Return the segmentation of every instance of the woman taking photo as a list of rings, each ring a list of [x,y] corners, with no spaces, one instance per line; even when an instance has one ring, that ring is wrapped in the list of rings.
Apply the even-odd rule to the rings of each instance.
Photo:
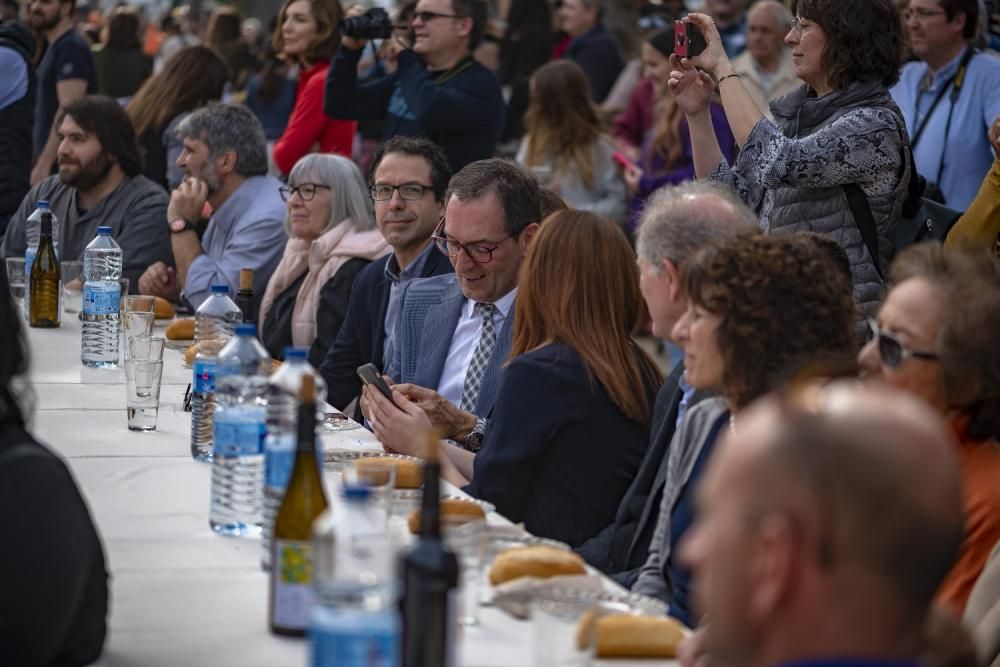
[[[790,48],[797,76],[806,84],[770,105],[775,121],[768,120],[750,98],[725,53],[717,30],[709,16],[691,13],[684,21],[704,35],[707,45],[702,54],[680,62],[673,56],[670,89],[690,124],[695,167],[698,177],[710,177],[732,184],[746,203],[759,215],[764,231],[812,230],[837,240],[847,252],[851,267],[855,299],[864,317],[873,314],[883,294],[883,274],[892,251],[894,228],[903,207],[911,168],[904,121],[887,88],[898,79],[902,46],[902,26],[894,0],[798,0],[792,3],[796,17],[785,41]],[[741,150],[734,161],[725,160],[712,128],[709,105],[717,88],[733,134]],[[871,252],[859,228],[863,225],[871,231]]]
[[[580,66],[570,60],[560,60],[545,65],[538,69],[531,79],[531,99],[525,118],[526,133],[516,159],[533,171],[545,187],[562,198],[570,207],[590,211],[617,221],[623,218],[625,207],[625,186],[612,158],[614,145],[605,131],[597,109],[591,97],[588,81]]]
[[[343,14],[338,0],[286,0],[279,13],[272,45],[280,57],[299,66],[300,70],[294,106],[285,131],[274,146],[273,161],[282,174],[287,174],[301,157],[315,150],[351,157],[356,122],[329,119],[323,112],[324,85],[328,68],[339,43],[338,24]]]
[[[674,45],[674,28],[666,28],[653,34],[642,45],[644,76],[652,81],[655,97],[655,119],[642,144],[638,162],[625,168],[624,177],[631,198],[629,209],[629,229],[634,231],[647,198],[659,188],[668,184],[675,184],[694,179],[695,175],[691,137],[687,120],[668,89],[671,68],[669,58]],[[722,107],[714,101],[708,106],[713,131],[727,161],[735,156],[735,143]]]
[[[814,235],[737,236],[701,250],[683,265],[681,282],[689,304],[686,313],[676,324],[671,335],[684,350],[685,380],[695,390],[717,392],[718,397],[701,401],[690,409],[670,445],[660,513],[647,560],[631,590],[665,600],[670,606],[670,614],[694,628],[699,620],[692,615],[689,571],[675,559],[676,547],[695,518],[694,491],[721,433],[739,423],[739,411],[799,371],[816,363],[849,361],[855,349],[853,330],[855,315],[850,281],[841,249]]]
[[[482,448],[475,454],[451,445],[442,447],[442,475],[452,483],[464,487],[469,494],[495,504],[499,512],[514,522],[523,522],[528,532],[576,546],[609,524],[647,449],[651,406],[662,379],[655,364],[631,339],[643,312],[636,261],[626,237],[617,225],[592,213],[568,210],[552,215],[541,226],[531,244],[519,275],[511,356],[505,368]],[[392,392],[400,411],[379,394],[367,390],[373,408],[369,417],[381,440],[396,441],[381,435],[389,423],[412,434],[432,428],[425,413],[398,391]]]
[[[175,163],[183,148],[175,132],[176,127],[191,112],[221,98],[227,81],[228,69],[221,57],[214,50],[201,46],[193,46],[182,49],[168,60],[163,70],[146,81],[133,98],[126,108],[144,153],[144,175],[154,181],[161,184],[170,192],[180,184],[182,173]]]
[[[289,237],[284,253],[267,286],[260,309],[261,339],[273,358],[282,359],[284,347],[291,345],[309,348],[309,362],[317,367],[322,363],[346,316],[348,302],[356,276],[369,262],[389,252],[390,248],[375,226],[367,184],[355,164],[346,158],[330,155],[308,155],[296,164],[281,195],[287,203],[288,215],[284,229]]]

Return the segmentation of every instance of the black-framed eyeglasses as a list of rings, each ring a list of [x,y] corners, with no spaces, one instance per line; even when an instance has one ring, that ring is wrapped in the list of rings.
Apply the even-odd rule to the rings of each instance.
[[[875,320],[869,318],[867,322],[870,330],[871,338],[876,340],[879,353],[882,361],[886,367],[893,369],[898,367],[909,358],[913,358],[928,361],[937,361],[940,357],[934,352],[911,350],[892,334],[881,330]]]
[[[404,200],[414,201],[422,199],[425,192],[432,191],[434,187],[417,183],[405,183],[397,186],[395,185],[377,183],[371,186],[370,191],[372,199],[376,201],[387,201],[391,200],[394,193],[398,191],[400,197]]]
[[[288,202],[292,195],[298,193],[299,197],[304,201],[310,201],[315,197],[316,191],[321,188],[329,190],[332,188],[326,185],[313,183],[304,183],[295,187],[283,186],[279,188],[279,194],[284,202]]]
[[[509,234],[491,247],[482,243],[463,244],[442,235],[443,225],[443,220],[431,238],[433,239],[438,249],[452,259],[457,259],[460,250],[464,250],[466,254],[470,259],[479,264],[486,264],[490,262],[495,251],[504,243],[517,234]]]
[[[423,23],[427,23],[436,18],[449,18],[456,19],[465,18],[464,16],[453,14],[446,14],[430,11],[417,11],[412,16],[412,21],[420,20]]]

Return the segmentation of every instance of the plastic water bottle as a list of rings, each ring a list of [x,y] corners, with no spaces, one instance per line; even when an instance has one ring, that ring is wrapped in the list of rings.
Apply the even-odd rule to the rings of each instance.
[[[281,504],[295,458],[297,430],[296,424],[302,376],[313,375],[315,382],[317,404],[322,405],[326,396],[326,383],[307,360],[308,349],[287,346],[284,350],[284,363],[270,378],[268,387],[267,432],[265,443],[265,468],[263,494],[263,512],[261,566],[267,572],[271,566],[271,543],[274,521]]]
[[[225,285],[212,285],[211,294],[197,310],[195,316],[195,341],[198,351],[193,364],[191,452],[194,460],[211,461],[213,453],[212,440],[216,370],[216,356],[232,337],[236,323],[242,322],[242,314],[239,308],[229,297],[229,287]]]
[[[213,437],[213,462],[211,495],[210,526],[216,533],[229,536],[259,535],[260,530],[264,443],[266,427],[268,375],[270,370],[270,356],[256,337],[257,330],[255,324],[238,324],[235,335],[219,354],[217,364]]]
[[[117,367],[119,358],[119,324],[121,288],[118,280],[121,275],[123,259],[121,247],[111,238],[111,227],[101,225],[97,230],[97,237],[85,248],[83,263],[84,283],[82,297],[82,332],[81,361],[85,367]]]
[[[384,518],[371,500],[369,488],[345,487],[343,500],[334,512],[327,510],[314,522],[314,536],[316,604],[311,615],[309,631],[311,667],[396,667],[399,663],[400,617],[395,601],[394,551],[388,535],[382,526]]]
[[[38,200],[36,210],[27,218],[25,226],[26,247],[25,256],[25,284],[30,286],[30,275],[33,262],[36,255],[40,239],[41,229],[41,216],[44,210],[51,213],[49,201],[45,200]],[[60,230],[57,217],[52,214],[52,238],[55,252],[58,260],[59,250]],[[26,291],[24,302],[26,316],[30,316],[30,296]]]

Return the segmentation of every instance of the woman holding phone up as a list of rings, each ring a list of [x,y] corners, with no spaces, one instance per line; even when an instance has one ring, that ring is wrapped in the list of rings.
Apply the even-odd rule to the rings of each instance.
[[[792,8],[796,16],[784,42],[790,47],[796,74],[806,85],[771,103],[774,121],[768,120],[747,93],[723,49],[719,33],[709,16],[691,13],[683,20],[705,37],[704,52],[683,60],[671,55],[670,90],[690,126],[695,170],[698,176],[728,182],[759,216],[764,232],[814,231],[834,239],[844,247],[851,265],[854,296],[863,317],[873,315],[883,295],[883,275],[892,252],[894,228],[906,196],[911,166],[904,121],[887,88],[898,79],[903,36],[899,13],[893,0],[794,0]],[[710,106],[718,91],[740,153],[734,161],[725,160],[711,123]],[[861,231],[861,225],[875,228],[870,252]]]

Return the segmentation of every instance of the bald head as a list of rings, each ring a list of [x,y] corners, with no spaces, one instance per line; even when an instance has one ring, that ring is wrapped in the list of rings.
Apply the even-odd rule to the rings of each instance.
[[[792,18],[791,14],[785,5],[777,0],[759,0],[751,6],[748,12],[748,20],[757,17],[765,18],[773,22],[776,27],[786,29],[790,28]]]
[[[748,13],[747,20],[747,49],[756,61],[769,72],[778,66],[780,58],[785,47],[784,39],[790,28],[792,16],[784,4],[775,0],[761,0],[752,6]]]

